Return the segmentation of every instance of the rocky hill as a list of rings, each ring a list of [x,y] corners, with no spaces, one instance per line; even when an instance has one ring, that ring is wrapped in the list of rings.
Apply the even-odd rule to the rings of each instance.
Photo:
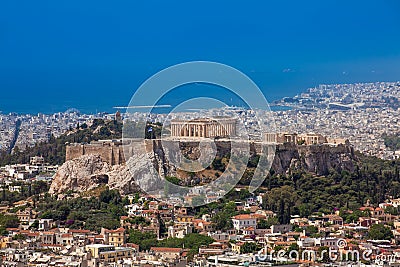
[[[153,140],[153,144],[147,153],[130,158],[126,164],[122,165],[111,166],[107,163],[102,161],[99,155],[85,155],[75,159],[65,162],[59,169],[54,178],[49,193],[56,194],[64,193],[69,191],[80,192],[91,190],[102,185],[107,185],[111,189],[117,189],[123,194],[131,193],[139,191],[138,187],[135,183],[135,177],[142,177],[141,181],[145,181],[150,185],[154,182],[150,171],[153,169],[148,166],[148,160],[144,157],[150,157],[150,161],[155,169],[163,176],[180,176],[174,167],[170,165],[165,156],[164,151],[157,140]],[[351,146],[340,145],[335,147],[325,145],[311,146],[299,146],[292,144],[284,144],[276,146],[276,154],[272,167],[273,173],[288,173],[296,170],[300,170],[321,175],[327,175],[332,168],[338,172],[345,170],[350,172],[354,171],[356,165],[357,159]],[[189,179],[196,179],[196,183],[186,181],[184,184],[196,184],[210,181],[210,170],[200,174],[191,175]],[[227,154],[229,145],[220,142],[218,156],[222,157]],[[183,153],[192,153],[196,149],[194,144],[181,147]],[[253,147],[253,153],[258,152]],[[213,175],[218,171],[212,171]]]
[[[112,166],[107,163],[102,161],[99,155],[83,155],[81,157],[65,162],[59,169],[55,175],[49,190],[49,194],[60,194],[69,192],[73,192],[77,193],[92,190],[102,185],[106,185],[111,189],[116,189],[123,193],[137,192],[138,188],[133,179],[126,165],[116,165]]]
[[[285,173],[291,170],[302,170],[320,175],[328,175],[330,168],[339,172],[343,170],[351,172],[354,171],[356,164],[355,164],[358,160],[352,147],[348,145],[339,145],[335,147],[327,145],[320,145],[306,146],[302,145],[298,146],[293,144],[282,144],[277,146],[276,153],[271,169],[276,173]]]

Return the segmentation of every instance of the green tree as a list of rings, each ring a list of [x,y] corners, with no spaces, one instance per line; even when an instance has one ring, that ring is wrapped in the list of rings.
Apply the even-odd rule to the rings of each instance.
[[[217,212],[212,219],[212,222],[217,230],[226,230],[232,228],[232,222],[231,217],[237,214],[236,209],[236,204],[232,201],[225,204],[221,211]]]
[[[291,253],[289,252],[293,251],[299,251],[300,249],[297,243],[293,243],[288,247],[287,252]]]
[[[30,226],[29,228],[32,229],[36,229],[36,231],[39,227],[39,221],[37,220],[35,220]]]
[[[0,214],[0,226],[1,226],[5,228],[17,228],[19,225],[19,220],[16,216],[12,215],[8,215]]]
[[[257,252],[260,248],[256,243],[252,242],[247,242],[245,243],[241,246],[240,251],[242,254],[251,253]]]
[[[371,226],[368,232],[368,237],[369,239],[380,240],[389,240],[393,238],[393,234],[390,228],[389,228],[382,224],[375,224]]]
[[[139,245],[140,250],[143,251],[150,249],[151,246],[156,246],[157,242],[157,239],[155,234],[154,233],[146,232],[141,232],[137,230],[129,230],[129,235],[127,240],[129,243],[133,243]]]
[[[388,206],[385,210],[385,213],[393,215],[397,215],[399,214],[398,209],[392,206]]]
[[[323,246],[319,247],[318,250],[319,257],[321,260],[321,262],[325,262],[326,263],[330,261],[329,254],[329,247]]]
[[[257,228],[260,229],[267,229],[271,227],[272,225],[276,225],[280,223],[276,217],[269,217],[267,220],[263,219],[259,220],[257,223]]]

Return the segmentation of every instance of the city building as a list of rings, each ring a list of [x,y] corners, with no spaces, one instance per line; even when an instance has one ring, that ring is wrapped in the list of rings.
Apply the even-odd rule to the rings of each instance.
[[[255,217],[251,214],[242,214],[232,217],[232,219],[233,227],[237,230],[241,230],[245,228],[252,227],[256,228],[257,224],[257,218]]]
[[[116,246],[114,247],[119,247],[123,246],[126,242],[125,235],[125,229],[121,227],[121,228],[116,229],[114,230],[102,229],[101,234],[105,236],[105,243],[111,245]]]
[[[123,260],[123,259],[132,257],[132,255],[134,251],[132,248],[126,247],[116,247],[112,245],[96,244],[86,245],[87,252],[88,250],[94,259],[98,259],[104,262],[110,263],[115,262],[113,263]]]

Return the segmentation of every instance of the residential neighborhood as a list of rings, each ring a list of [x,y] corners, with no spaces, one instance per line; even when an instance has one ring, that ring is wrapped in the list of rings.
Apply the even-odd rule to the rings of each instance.
[[[213,219],[216,214],[198,214],[195,209],[178,207],[157,201],[149,196],[130,196],[125,209],[128,215],[120,216],[119,228],[96,231],[60,227],[61,222],[51,219],[44,219],[41,213],[37,213],[30,202],[20,203],[14,207],[2,207],[3,216],[13,216],[18,219],[13,227],[6,228],[0,241],[2,259],[1,266],[189,266],[212,266],[217,259],[237,264],[244,263],[248,261],[267,266],[291,263],[302,265],[306,264],[317,265],[325,261],[319,259],[322,249],[327,249],[348,255],[357,252],[360,257],[366,250],[369,254],[368,259],[373,262],[383,255],[387,255],[387,260],[382,260],[384,264],[394,263],[400,256],[400,217],[396,212],[400,199],[393,199],[374,207],[368,203],[356,211],[347,210],[343,207],[330,214],[317,214],[307,217],[293,216],[288,224],[277,224],[276,213],[262,208],[263,195],[252,195],[245,199],[227,203],[234,206],[235,215],[231,216],[224,229],[218,229],[217,221]],[[148,233],[156,239],[184,239],[194,234],[208,237],[213,241],[198,247],[194,254],[190,248],[162,247],[146,244],[139,239],[139,244],[132,243],[132,231],[143,234]],[[312,256],[302,256],[302,251],[313,252]],[[350,262],[355,259],[349,259],[341,262]],[[245,190],[237,187],[236,191]]]

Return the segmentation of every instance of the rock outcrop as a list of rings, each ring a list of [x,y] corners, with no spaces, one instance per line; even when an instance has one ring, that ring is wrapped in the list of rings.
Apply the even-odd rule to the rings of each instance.
[[[345,170],[350,172],[354,171],[357,158],[352,147],[348,145],[343,145],[333,146],[325,145],[299,146],[287,143],[288,144],[281,144],[276,147],[276,155],[271,168],[276,173],[286,173],[293,170],[301,170],[317,174],[318,175],[324,175],[328,174],[330,170],[335,170],[339,172]]]
[[[70,190],[77,192],[82,192],[94,189],[100,185],[107,185],[111,189],[117,189],[123,194],[138,192],[140,187],[136,184],[139,180],[141,188],[146,188],[148,192],[153,188],[159,188],[158,180],[153,177],[156,171],[163,176],[176,176],[176,168],[169,163],[162,147],[157,142],[153,142],[153,145],[146,152],[136,156],[131,157],[125,164],[112,166],[108,163],[102,161],[100,155],[85,155],[65,162],[59,169],[55,176],[51,185],[49,193],[54,194],[64,193]],[[292,144],[281,144],[276,147],[276,155],[272,164],[272,168],[275,173],[287,173],[292,171],[301,170],[314,173],[318,175],[327,175],[331,169],[338,171],[346,170],[352,172],[355,168],[355,163],[357,159],[354,153],[353,148],[347,145],[341,145],[334,147],[326,145],[304,146],[299,146]],[[188,148],[187,144],[184,150],[193,151],[196,148]],[[222,145],[223,148],[219,153],[229,146]]]
[[[65,162],[59,169],[55,175],[49,190],[49,194],[55,194],[64,193],[69,191],[78,192],[83,192],[91,190],[101,185],[108,185],[110,189],[116,189],[123,193],[138,192],[138,187],[134,182],[133,176],[125,165],[117,165],[111,166],[109,163],[102,161],[100,155],[84,155],[82,156]]]
[[[109,178],[107,173],[111,171],[109,164],[101,160],[100,156],[96,155],[86,155],[75,159],[67,161],[59,168],[53,179],[49,192],[51,194],[60,193],[65,192],[70,190],[77,191],[85,191],[93,189],[97,186],[101,184],[107,184]]]

